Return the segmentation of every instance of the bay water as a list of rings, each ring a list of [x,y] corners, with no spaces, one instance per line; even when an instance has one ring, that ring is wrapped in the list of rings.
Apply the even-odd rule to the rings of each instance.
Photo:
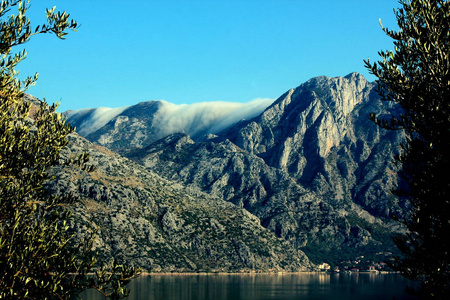
[[[409,295],[404,291],[406,287],[413,284],[397,274],[353,273],[349,274],[305,273],[284,273],[282,274],[224,274],[154,275],[142,276],[132,281],[127,287],[131,289],[131,295],[126,299],[133,300],[246,300],[322,300],[336,299],[334,300],[353,299],[373,300],[378,299],[415,300],[416,298]],[[83,299],[103,300],[105,298],[96,291],[88,291],[81,295]]]

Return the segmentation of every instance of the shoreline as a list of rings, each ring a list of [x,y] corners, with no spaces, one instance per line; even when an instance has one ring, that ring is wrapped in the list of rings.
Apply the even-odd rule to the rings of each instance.
[[[321,275],[344,274],[346,275],[361,274],[388,275],[389,274],[401,274],[398,272],[390,271],[378,272],[364,271],[344,273],[346,272],[333,272],[311,271],[285,272],[259,272],[254,271],[250,272],[172,272],[142,272],[139,276],[153,276],[157,275],[166,276],[192,276],[199,275],[197,276],[228,275],[246,275],[250,276],[259,275],[293,275],[298,274],[298,275],[302,274],[306,275],[309,274],[313,275],[317,274]]]

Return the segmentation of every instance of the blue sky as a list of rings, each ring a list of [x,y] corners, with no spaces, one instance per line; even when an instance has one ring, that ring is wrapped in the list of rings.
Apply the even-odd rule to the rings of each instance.
[[[392,49],[392,42],[382,31],[378,22],[380,17],[387,28],[395,28],[395,17],[392,9],[399,7],[397,0],[317,0],[313,1],[293,0],[182,0],[138,1],[32,0],[29,15],[35,26],[45,21],[45,8],[56,5],[58,10],[65,10],[82,25],[77,32],[71,32],[63,42],[54,36],[37,36],[25,45],[29,57],[18,67],[22,76],[40,73],[39,81],[28,92],[39,98],[46,98],[48,102],[61,101],[60,111],[92,107],[119,107],[150,100],[165,100],[176,104],[215,101],[247,102],[259,98],[277,98],[287,90],[295,87],[313,77],[321,75],[334,76],[344,76],[351,72],[360,72],[371,81],[376,80],[364,68],[363,59],[378,60],[377,51]]]

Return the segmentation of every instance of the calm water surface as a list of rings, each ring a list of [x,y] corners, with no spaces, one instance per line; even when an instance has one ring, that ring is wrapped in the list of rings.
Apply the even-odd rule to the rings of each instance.
[[[410,283],[397,274],[336,274],[300,273],[298,274],[247,274],[193,275],[160,275],[142,276],[132,281],[128,286],[132,290],[129,300],[145,300],[149,299],[156,300],[290,300],[299,299],[303,300],[322,299],[361,299],[365,300],[384,299],[395,299],[399,300],[416,299],[404,293],[405,287]],[[104,299],[93,291],[83,295],[83,299]]]

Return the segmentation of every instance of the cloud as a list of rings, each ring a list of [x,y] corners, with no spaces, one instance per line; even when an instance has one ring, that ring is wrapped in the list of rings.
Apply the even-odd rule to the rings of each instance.
[[[165,101],[161,101],[163,105],[157,112],[154,119],[154,125],[160,128],[166,135],[177,132],[183,132],[193,136],[206,133],[218,133],[224,129],[244,119],[250,119],[258,115],[271,104],[273,103],[274,99],[256,99],[246,103],[241,103],[217,101],[196,103],[188,105],[176,105]]]
[[[86,136],[96,131],[108,123],[108,122],[128,108],[130,106],[125,106],[127,107],[113,108],[101,107],[93,109],[88,109],[72,110],[65,112],[65,114],[71,123],[75,123],[77,118],[83,117],[82,121],[77,127],[77,132],[83,136]]]
[[[163,100],[160,101],[161,105],[152,119],[152,124],[159,136],[166,136],[173,133],[181,132],[186,133],[195,138],[205,134],[211,133],[215,134],[232,125],[244,119],[250,119],[258,115],[275,101],[272,99],[256,99],[246,103],[226,102],[218,101],[189,104],[176,105]],[[132,108],[132,106],[117,108],[109,108],[103,107],[92,109],[84,109],[64,112],[70,123],[77,126],[77,132],[82,135],[86,136],[96,131],[104,126],[111,120],[122,113],[127,108]]]

